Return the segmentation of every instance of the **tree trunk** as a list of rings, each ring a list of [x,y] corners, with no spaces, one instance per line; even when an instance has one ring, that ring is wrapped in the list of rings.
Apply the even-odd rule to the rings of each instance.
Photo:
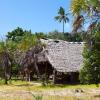
[[[5,71],[5,77],[4,75],[5,80],[5,84],[9,84],[8,83],[7,81],[8,81],[7,77],[7,73]]]
[[[64,19],[63,21],[63,35],[64,33]]]

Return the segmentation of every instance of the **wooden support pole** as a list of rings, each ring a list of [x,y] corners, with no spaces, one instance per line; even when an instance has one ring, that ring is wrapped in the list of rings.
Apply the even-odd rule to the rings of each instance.
[[[73,75],[75,74],[71,73],[70,80],[71,78],[71,82],[72,84],[74,80],[74,76]]]
[[[56,80],[56,70],[54,68],[53,73],[53,84],[55,84]]]
[[[36,70],[38,77],[41,78],[41,77],[38,66],[37,65],[37,57],[34,53],[34,66]]]

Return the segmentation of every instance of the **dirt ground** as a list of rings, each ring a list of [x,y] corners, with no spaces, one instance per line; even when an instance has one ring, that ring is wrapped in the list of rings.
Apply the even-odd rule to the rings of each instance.
[[[85,98],[87,97],[88,98],[88,97],[91,97],[92,99],[89,99],[89,100],[100,100],[100,88],[96,88],[96,89],[81,89],[79,88],[79,89],[66,89],[66,90],[46,90],[46,91],[37,91],[37,92],[36,91],[14,90],[14,91],[10,91],[10,90],[9,91],[4,91],[2,90],[2,91],[0,91],[0,98],[6,98],[8,100],[7,98],[9,98],[9,100],[19,100],[20,99],[20,100],[34,100],[32,99],[33,98],[33,95],[37,96],[36,95],[42,95],[42,96],[59,96],[60,97],[60,96],[71,96],[71,97],[77,97],[80,98],[80,97],[85,97]],[[77,100],[83,100],[83,99],[77,99]],[[88,99],[84,99],[84,100],[88,100]],[[17,99],[14,99],[14,98],[17,98]],[[95,97],[95,99],[93,99]],[[0,99],[0,100],[2,100],[2,99]],[[61,100],[63,100],[62,98]],[[71,99],[74,100],[74,99]],[[92,97],[93,97],[93,98]],[[53,100],[53,99],[52,99]],[[54,99],[55,100],[55,99]],[[60,99],[59,100],[60,100]],[[65,99],[64,99],[65,100]],[[76,100],[76,99],[75,100]]]

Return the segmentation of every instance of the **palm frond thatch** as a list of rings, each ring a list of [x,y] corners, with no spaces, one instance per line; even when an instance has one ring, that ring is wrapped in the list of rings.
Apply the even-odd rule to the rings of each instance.
[[[46,55],[48,59],[48,60],[52,66],[53,67],[58,71],[61,72],[76,72],[80,70],[81,68],[82,63],[83,65],[83,59],[82,55],[83,45],[85,43],[81,42],[83,43],[73,42],[68,42],[60,40],[54,41],[56,40],[49,39],[47,40],[41,39],[42,42],[46,44],[46,46],[45,50],[47,51]]]

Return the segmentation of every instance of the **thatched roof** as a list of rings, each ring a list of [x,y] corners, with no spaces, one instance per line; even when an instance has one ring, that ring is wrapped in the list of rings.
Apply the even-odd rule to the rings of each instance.
[[[45,39],[41,39],[41,42],[45,44],[46,44],[46,46],[44,50],[45,52],[46,50],[46,55],[48,59],[48,60],[52,66],[53,67],[58,71],[61,72],[76,72],[80,70],[81,68],[82,62],[83,64],[83,59],[82,55],[83,47],[84,43],[82,42],[68,42],[61,40]]]
[[[48,62],[48,60],[47,56],[46,56],[44,51],[41,52],[36,55],[37,59],[37,63],[38,63],[45,62],[43,63]]]
[[[39,52],[39,55],[42,50],[42,46],[38,44],[34,46],[27,51],[22,57],[20,61],[20,66],[22,66],[27,67],[32,65],[33,64],[34,64],[36,57],[38,54]]]

